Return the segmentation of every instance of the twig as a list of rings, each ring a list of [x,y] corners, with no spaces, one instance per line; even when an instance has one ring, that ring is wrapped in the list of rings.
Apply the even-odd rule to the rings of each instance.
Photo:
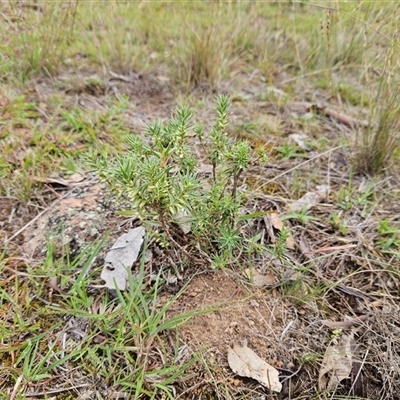
[[[14,400],[17,394],[17,392],[23,378],[23,375],[20,375],[16,381],[12,392],[10,398],[10,400]]]
[[[293,171],[305,165],[310,162],[323,156],[346,146],[340,145],[315,156],[301,163],[278,175],[262,184],[260,187],[261,188],[268,184]]]
[[[69,195],[72,191],[66,192],[63,196],[56,200],[48,207],[42,211],[26,224],[10,237],[11,238],[6,239],[4,243],[7,244],[18,236],[23,232],[49,210],[58,202]]]
[[[75,386],[68,387],[57,389],[52,390],[44,392],[40,392],[31,394],[28,395],[31,397],[40,397],[48,395],[56,394],[74,390],[91,386],[91,384],[90,384],[86,383],[88,384],[83,384]]]
[[[270,399],[273,400],[273,393],[270,379],[269,370],[267,370],[267,375],[268,381],[269,391]]]
[[[295,372],[290,375],[285,377],[281,382],[282,384],[286,381],[292,378],[297,375],[300,371],[302,367],[301,364],[300,366]]]
[[[353,361],[353,368],[354,370],[354,366],[357,371],[357,373],[355,377],[354,377],[352,385],[349,391],[349,396],[353,392],[356,396],[360,396],[364,397],[364,393],[357,393],[365,391],[362,385],[361,372],[365,363],[367,357],[369,352],[369,351],[368,347],[361,363],[357,361],[358,362]],[[356,367],[354,364],[357,363]]]

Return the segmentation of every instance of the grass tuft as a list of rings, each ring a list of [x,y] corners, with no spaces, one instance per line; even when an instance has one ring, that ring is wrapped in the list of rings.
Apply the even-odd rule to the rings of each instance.
[[[0,65],[0,75],[11,77],[16,75],[18,80],[23,82],[35,75],[44,74],[52,76],[58,73],[64,61],[68,55],[68,50],[74,31],[75,19],[79,0],[63,0],[55,2],[43,2],[33,5],[18,2],[8,1],[2,16],[5,21],[6,30],[0,29],[0,37],[2,42],[1,49],[3,53],[3,61]]]
[[[400,112],[400,91],[399,87],[400,71],[400,64],[398,58],[400,54],[400,42],[398,37],[394,37],[385,59],[385,63],[380,75],[378,88],[374,99],[372,100],[370,118],[368,126],[358,137],[358,141],[357,145],[359,149],[356,161],[356,167],[359,172],[374,174],[381,172],[383,168],[389,166],[399,145],[400,122],[398,117]]]

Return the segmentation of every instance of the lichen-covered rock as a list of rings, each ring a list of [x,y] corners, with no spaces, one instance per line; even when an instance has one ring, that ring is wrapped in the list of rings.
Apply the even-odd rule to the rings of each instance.
[[[57,201],[24,232],[25,238],[23,248],[26,254],[30,257],[44,256],[48,248],[48,243],[52,243],[54,247],[54,255],[59,256],[67,252],[72,257],[78,254],[87,245],[97,239],[101,238],[107,229],[107,218],[111,216],[114,212],[114,204],[115,202],[101,185],[96,183],[89,183],[88,185],[80,186],[73,190],[69,196]]]

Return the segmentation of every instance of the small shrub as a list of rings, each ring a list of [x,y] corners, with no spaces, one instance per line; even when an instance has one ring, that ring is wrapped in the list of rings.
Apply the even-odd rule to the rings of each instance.
[[[255,158],[249,143],[245,141],[234,142],[226,133],[229,99],[225,95],[217,99],[217,118],[208,135],[204,133],[203,127],[192,123],[193,113],[189,107],[183,106],[176,109],[171,119],[164,122],[156,121],[148,126],[144,138],[137,135],[128,136],[127,141],[129,148],[127,153],[109,161],[105,157],[92,159],[92,163],[103,181],[109,184],[115,194],[130,201],[131,207],[130,214],[140,218],[153,237],[166,244],[171,243],[177,244],[175,240],[178,225],[190,225],[191,237],[199,244],[201,249],[211,254],[229,257],[242,243],[240,228],[239,212],[245,198],[239,189],[241,175]],[[209,176],[200,171],[201,161],[193,146],[202,146],[210,165]]]

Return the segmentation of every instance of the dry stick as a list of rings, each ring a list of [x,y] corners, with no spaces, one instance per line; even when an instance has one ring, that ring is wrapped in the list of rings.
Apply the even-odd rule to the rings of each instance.
[[[267,370],[267,376],[269,387],[269,391],[270,399],[273,400],[273,393],[270,379],[269,370]]]
[[[266,185],[291,172],[303,166],[312,161],[341,148],[345,147],[343,144],[332,149],[328,150],[309,159],[282,173],[267,181],[260,186],[260,188],[264,187]]]
[[[356,375],[354,378],[352,385],[349,391],[349,395],[350,397],[352,390],[353,392],[356,387],[356,385],[358,385],[359,380],[361,376],[361,372],[366,361],[366,359],[369,353],[369,349],[367,348],[366,352],[360,365]],[[363,390],[363,387],[362,388]]]
[[[17,394],[18,389],[22,381],[24,376],[22,375],[20,375],[16,381],[12,392],[10,398],[10,400],[14,400]]]
[[[91,384],[90,384],[86,383],[88,384],[83,384],[74,386],[61,388],[43,392],[34,393],[29,395],[31,397],[42,397],[46,395],[58,394],[61,393],[74,390],[91,386]]]
[[[325,73],[329,71],[343,70],[353,68],[363,68],[364,66],[357,64],[350,64],[343,66],[344,65],[338,66],[334,66],[330,68],[327,68],[321,69],[301,75],[288,79],[282,81],[282,84],[287,84],[298,80]]]

